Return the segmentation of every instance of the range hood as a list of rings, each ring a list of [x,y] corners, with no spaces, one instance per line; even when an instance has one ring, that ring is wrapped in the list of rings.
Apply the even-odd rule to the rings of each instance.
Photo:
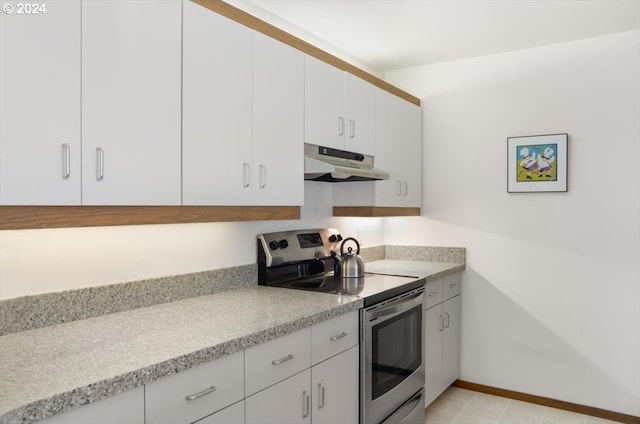
[[[329,182],[370,181],[379,180],[388,180],[390,175],[386,172],[373,167],[373,156],[357,153],[305,143],[305,180],[309,180]]]

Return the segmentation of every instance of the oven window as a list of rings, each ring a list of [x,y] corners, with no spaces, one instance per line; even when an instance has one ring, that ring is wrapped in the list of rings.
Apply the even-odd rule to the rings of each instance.
[[[422,306],[420,305],[379,324],[373,324],[372,329],[372,401],[388,392],[407,378],[422,364]]]

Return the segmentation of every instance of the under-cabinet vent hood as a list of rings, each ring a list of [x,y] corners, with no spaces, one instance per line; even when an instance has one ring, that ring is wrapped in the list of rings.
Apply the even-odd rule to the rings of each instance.
[[[373,167],[373,156],[351,152],[305,143],[305,180],[309,180],[330,182],[369,181],[389,179],[389,174],[386,172]]]

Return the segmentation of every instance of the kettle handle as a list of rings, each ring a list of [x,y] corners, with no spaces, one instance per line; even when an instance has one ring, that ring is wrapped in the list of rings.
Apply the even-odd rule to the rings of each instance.
[[[344,254],[344,245],[347,241],[351,240],[354,241],[357,247],[356,255],[358,255],[360,252],[360,247],[359,243],[356,239],[352,237],[348,237],[343,240],[340,247],[340,255],[343,256]]]

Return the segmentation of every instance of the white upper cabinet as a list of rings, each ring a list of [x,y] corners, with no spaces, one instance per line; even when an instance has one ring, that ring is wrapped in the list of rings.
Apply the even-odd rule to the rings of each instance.
[[[192,2],[184,2],[183,79],[183,205],[298,205],[303,203],[303,157],[304,57],[301,52],[219,15]]]
[[[305,141],[309,143],[372,155],[375,149],[374,132],[374,86],[369,83],[317,59],[307,55],[305,59]]]
[[[16,9],[26,2],[1,1],[2,6],[13,7],[16,13],[0,13],[0,205],[79,205],[81,201],[80,130],[80,12],[80,0],[46,3],[46,13],[30,14],[19,14]]]
[[[304,203],[304,127],[304,57],[303,53],[270,37],[254,32],[253,57],[253,146],[252,170],[253,203],[261,205],[300,205]]]
[[[389,180],[375,182],[375,206],[406,207],[420,207],[422,196],[422,152],[421,129],[421,108],[383,90],[376,90],[375,111],[376,109],[375,122],[376,146],[375,166],[386,171],[391,175]]]
[[[190,1],[184,1],[183,58],[183,205],[249,205],[252,201],[252,33],[250,29]]]
[[[181,181],[180,145],[181,133],[181,0],[132,0],[127,1],[85,1],[82,5],[82,120],[83,170],[82,187],[83,205],[180,205]]]

